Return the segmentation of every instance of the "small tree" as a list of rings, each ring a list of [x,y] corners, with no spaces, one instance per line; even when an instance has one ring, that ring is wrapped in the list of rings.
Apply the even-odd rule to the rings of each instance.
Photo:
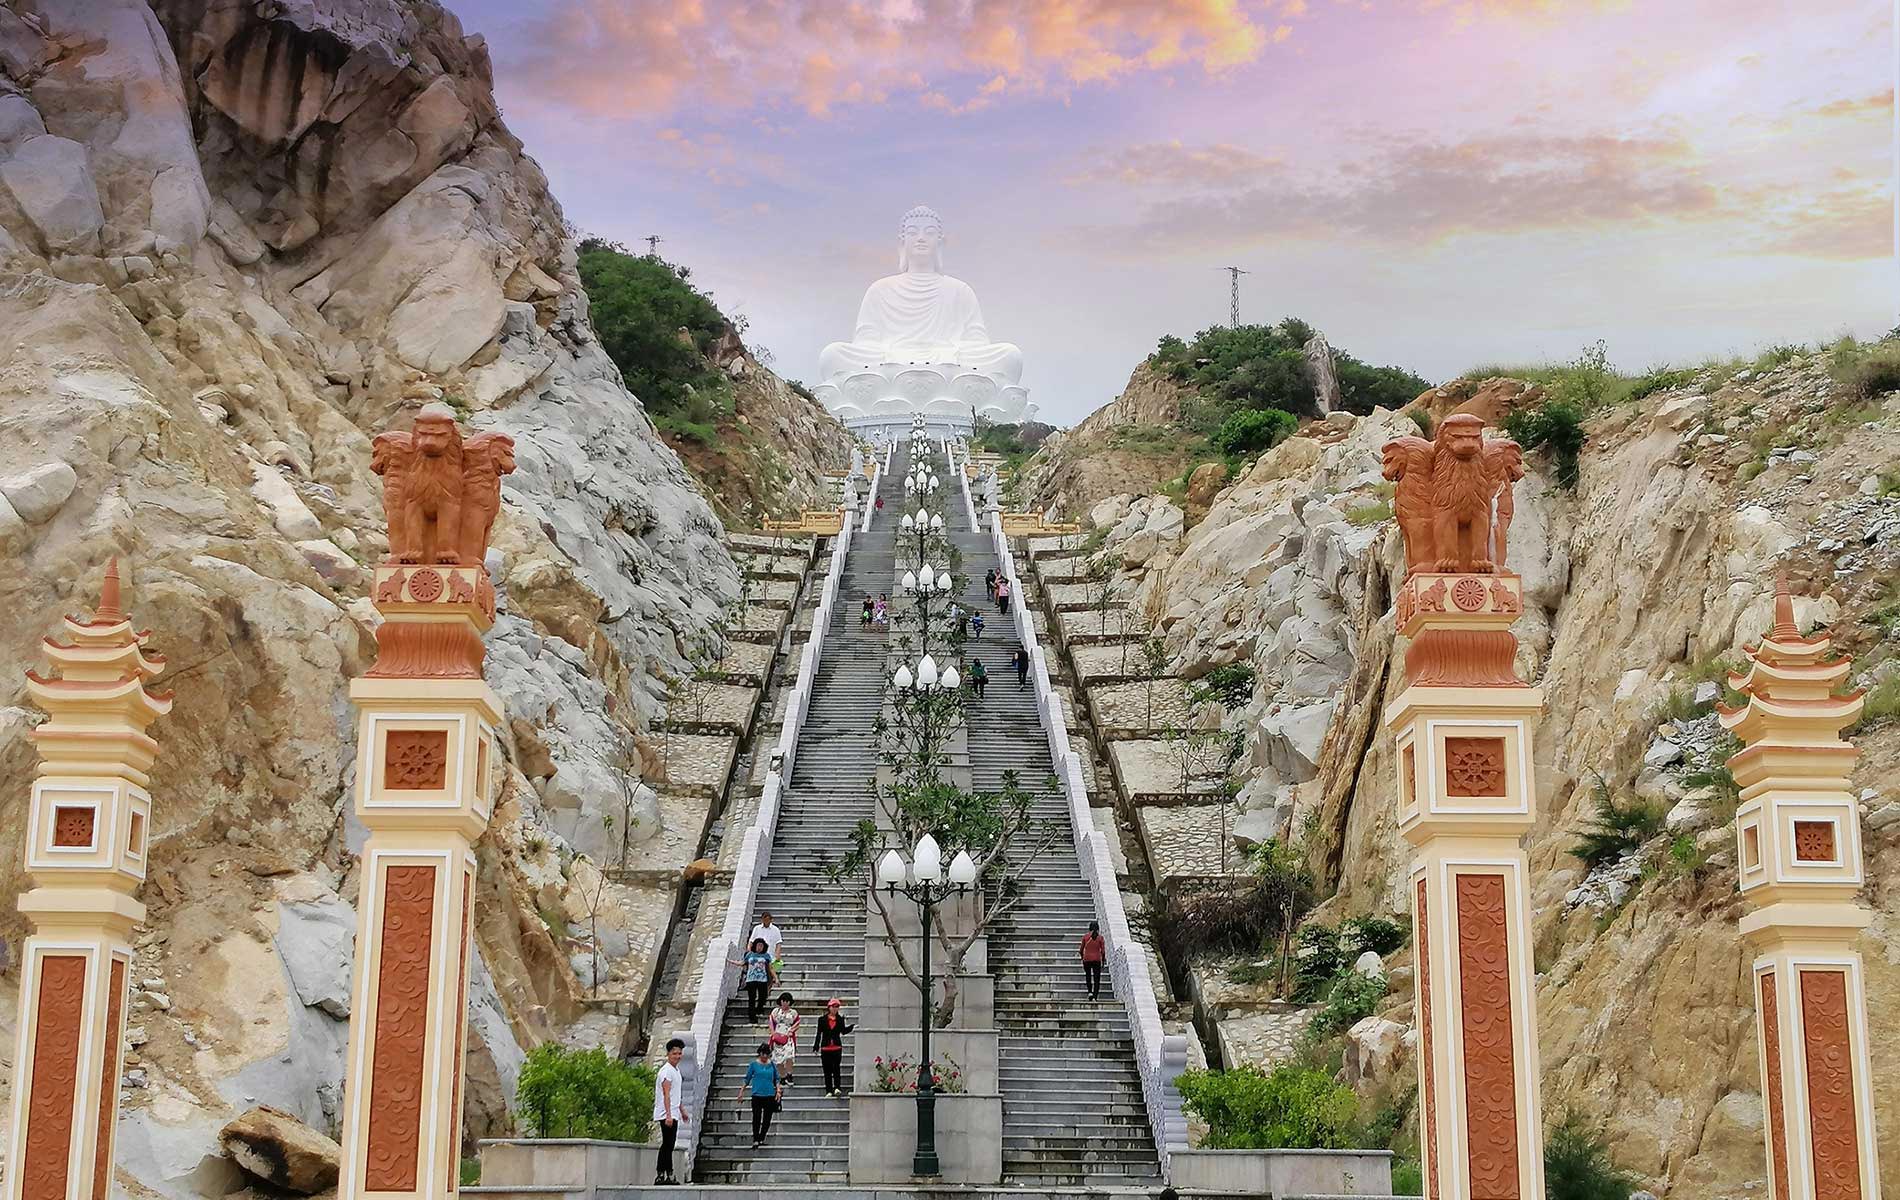
[[[631,1064],[609,1056],[604,1049],[571,1050],[551,1041],[533,1049],[522,1064],[516,1092],[517,1108],[533,1135],[549,1138],[586,1138],[643,1143],[648,1136],[654,1092],[654,1071],[643,1064]]]
[[[1094,597],[1092,603],[1097,608],[1100,619],[1100,630],[1104,635],[1107,631],[1107,613],[1116,594],[1117,575],[1122,566],[1123,558],[1116,554],[1104,554],[1090,560],[1085,578]]]
[[[1143,640],[1141,652],[1145,689],[1146,708],[1145,725],[1152,730],[1154,722],[1153,706],[1155,682],[1165,676],[1169,660],[1164,639],[1151,633]]]

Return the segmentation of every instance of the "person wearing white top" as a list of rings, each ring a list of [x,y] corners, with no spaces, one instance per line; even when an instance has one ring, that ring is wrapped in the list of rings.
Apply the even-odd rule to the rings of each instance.
[[[770,911],[761,911],[758,924],[754,927],[747,941],[747,945],[758,939],[765,939],[768,951],[775,962],[782,958],[780,947],[782,939],[782,928],[774,924]]]
[[[683,1106],[683,1079],[678,1066],[683,1057],[684,1041],[675,1037],[668,1042],[666,1060],[656,1076],[653,1119],[660,1127],[661,1141],[655,1181],[656,1185],[676,1184],[673,1165],[673,1154],[680,1127],[687,1119]]]

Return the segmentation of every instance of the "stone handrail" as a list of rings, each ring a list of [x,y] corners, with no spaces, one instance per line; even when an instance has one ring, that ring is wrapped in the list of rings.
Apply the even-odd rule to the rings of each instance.
[[[955,460],[954,455],[949,455],[948,446],[946,441],[946,452],[957,477],[969,527],[972,532],[982,532],[970,491],[968,472]]]
[[[1075,851],[1093,899],[1095,912],[1111,949],[1109,972],[1115,994],[1122,999],[1130,1024],[1146,1106],[1164,1178],[1169,1176],[1170,1152],[1188,1147],[1187,1124],[1176,1082],[1187,1063],[1187,1044],[1185,1036],[1164,1034],[1146,953],[1132,935],[1104,835],[1095,829],[1080,757],[1069,744],[1065,715],[1049,676],[1046,659],[1034,635],[1033,619],[1026,610],[1021,584],[1003,527],[1002,513],[991,516],[991,540],[1011,590],[1018,642],[1029,652],[1037,706],[1054,761],[1061,767],[1058,781],[1068,802]]]
[[[824,640],[837,598],[841,576],[856,524],[846,520],[835,541],[809,636],[802,652],[780,737],[774,747],[755,819],[743,833],[728,906],[719,934],[706,946],[702,973],[689,1028],[678,1035],[687,1043],[682,1072],[687,1123],[682,1176],[691,1178],[712,1084],[711,1069],[717,1058],[720,1030],[726,1002],[736,989],[738,968],[733,961],[749,928],[759,883],[767,873],[781,799],[796,758],[798,737],[808,710]],[[874,500],[877,478],[874,473],[871,496]],[[873,507],[867,502],[866,527]]]

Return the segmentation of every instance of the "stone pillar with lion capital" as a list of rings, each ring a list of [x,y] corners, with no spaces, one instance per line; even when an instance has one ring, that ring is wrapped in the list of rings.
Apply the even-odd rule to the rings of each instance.
[[[435,403],[421,409],[410,432],[386,432],[375,439],[372,469],[383,476],[390,555],[375,568],[373,600],[381,615],[377,661],[349,692],[359,714],[355,811],[371,834],[363,851],[339,1195],[349,1200],[367,1196],[439,1198],[457,1190],[463,1089],[463,1048],[476,862],[471,846],[484,830],[497,797],[499,699],[483,680],[484,634],[495,621],[495,593],[482,562],[500,502],[500,476],[513,470],[513,439],[492,433],[463,437],[450,409]]]
[[[1520,842],[1535,820],[1531,743],[1542,695],[1516,678],[1513,626],[1522,609],[1522,580],[1503,568],[1515,480],[1523,474],[1519,446],[1506,439],[1485,439],[1481,420],[1462,413],[1445,419],[1433,440],[1406,436],[1385,447],[1385,475],[1397,483],[1395,507],[1409,566],[1397,598],[1398,633],[1407,639],[1404,689],[1384,718],[1396,736],[1399,827],[1413,849],[1409,882],[1415,937],[1422,1149],[1426,1195],[1434,1200],[1541,1200],[1544,1194],[1539,1074],[1527,861]]]

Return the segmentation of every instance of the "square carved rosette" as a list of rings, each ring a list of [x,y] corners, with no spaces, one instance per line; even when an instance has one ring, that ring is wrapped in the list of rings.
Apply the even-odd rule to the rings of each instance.
[[[40,881],[58,877],[81,883],[85,876],[108,877],[108,885],[129,892],[145,879],[152,800],[144,788],[123,778],[83,777],[43,777],[34,782],[27,832],[27,866]]]
[[[365,677],[352,684],[351,694],[360,711],[356,806],[358,815],[369,828],[458,828],[470,839],[478,837],[492,814],[505,769],[498,743],[499,700],[481,680],[402,680]]]
[[[1841,774],[1837,756],[1799,748],[1755,750],[1751,756],[1763,760],[1737,772],[1741,778],[1757,777],[1745,786],[1736,821],[1740,889],[1754,907],[1777,903],[1852,902],[1864,882],[1860,825],[1854,795],[1840,788]]]

